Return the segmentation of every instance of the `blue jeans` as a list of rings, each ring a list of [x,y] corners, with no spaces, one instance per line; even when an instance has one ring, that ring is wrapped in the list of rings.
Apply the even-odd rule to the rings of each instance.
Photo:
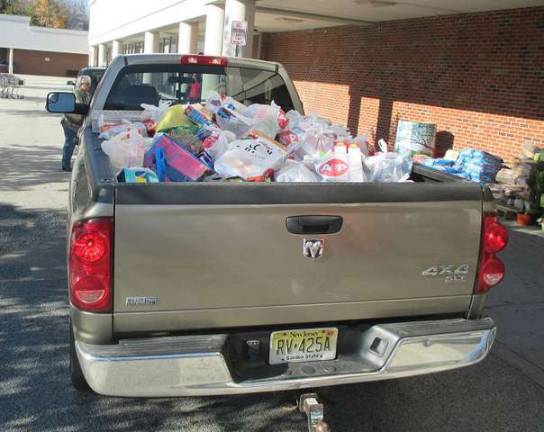
[[[75,130],[63,122],[61,124],[64,131],[65,139],[63,148],[62,161],[62,169],[71,169],[71,160],[74,149],[78,142],[77,134],[77,130]]]

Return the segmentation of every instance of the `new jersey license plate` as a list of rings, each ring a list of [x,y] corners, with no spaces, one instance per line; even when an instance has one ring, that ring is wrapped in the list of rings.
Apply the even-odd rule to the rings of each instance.
[[[278,364],[290,362],[303,362],[335,359],[336,355],[338,330],[337,328],[318,328],[316,329],[303,329],[276,331],[271,334],[270,341],[270,345],[269,364]]]

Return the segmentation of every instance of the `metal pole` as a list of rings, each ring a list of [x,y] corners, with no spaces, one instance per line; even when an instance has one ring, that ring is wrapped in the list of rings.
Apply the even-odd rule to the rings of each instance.
[[[14,50],[15,49],[11,48],[9,50],[9,61],[8,72],[9,74],[13,74],[14,70]]]

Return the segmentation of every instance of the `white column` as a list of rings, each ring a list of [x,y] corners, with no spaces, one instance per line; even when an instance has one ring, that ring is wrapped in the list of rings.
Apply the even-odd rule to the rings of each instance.
[[[121,41],[117,40],[114,40],[112,43],[112,49],[111,54],[112,60],[119,55],[120,55],[121,47]]]
[[[157,32],[149,32],[149,31],[144,33],[144,53],[147,54],[158,53],[160,44],[159,35]]]
[[[231,27],[232,21],[247,21],[247,45],[239,48],[238,56],[241,57],[251,58],[253,55],[253,36],[255,17],[255,0],[225,0],[225,7],[224,31],[223,50],[223,55],[228,56],[236,56],[236,46],[231,44]]]
[[[196,22],[192,24],[192,35],[191,42],[190,53],[197,53],[199,52],[198,47],[198,41],[200,32],[199,31],[199,26],[200,26],[199,22]]]
[[[207,55],[221,55],[222,51],[224,16],[224,10],[222,7],[215,5],[206,5],[206,20],[204,52]]]
[[[8,69],[8,73],[11,74],[15,73],[14,72],[14,49],[10,47],[9,52]]]
[[[96,51],[96,47],[92,46],[90,46],[89,49],[89,66],[96,66],[95,62],[94,62]]]
[[[106,58],[107,52],[105,44],[102,43],[98,45],[98,66],[102,67],[107,65],[107,60]]]
[[[192,37],[193,37],[192,33],[193,27],[190,23],[181,22],[179,23],[178,40],[178,45],[177,49],[179,54],[186,54],[191,53]]]

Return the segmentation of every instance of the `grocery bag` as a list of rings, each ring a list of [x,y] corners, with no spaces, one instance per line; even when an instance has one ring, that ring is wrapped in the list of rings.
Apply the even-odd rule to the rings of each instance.
[[[139,133],[137,129],[128,129],[126,132],[117,134],[111,139],[103,141],[101,145],[102,150],[107,154],[110,159],[110,162],[116,173],[124,168],[137,167],[141,167],[144,159],[145,149],[145,141],[143,136]]]
[[[221,155],[215,162],[214,167],[216,172],[225,177],[240,177],[245,179],[263,176],[270,170],[274,170],[278,169],[287,157],[287,153],[280,145],[269,138],[255,135],[248,139],[234,141],[229,144],[228,150]]]

